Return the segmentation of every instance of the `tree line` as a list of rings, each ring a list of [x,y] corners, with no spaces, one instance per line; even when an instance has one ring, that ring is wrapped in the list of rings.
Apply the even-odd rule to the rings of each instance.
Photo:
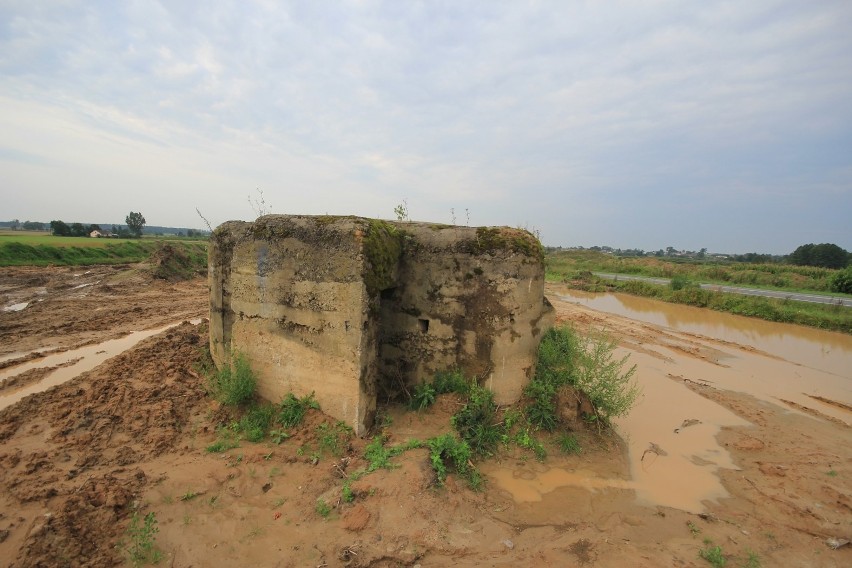
[[[816,244],[811,243],[800,246],[787,257],[787,261],[791,264],[829,268],[840,269],[847,267],[850,263],[850,253],[837,245],[828,243]]]
[[[68,224],[60,220],[55,220],[50,222],[50,228],[54,236],[86,237],[91,235],[96,231],[103,236],[116,236],[122,238],[140,238],[146,221],[142,213],[130,211],[125,220],[127,227],[118,227],[113,225],[110,232],[105,231],[98,224],[92,224],[87,226],[77,222]]]
[[[836,269],[842,269],[852,265],[852,254],[839,246],[831,243],[811,244],[800,245],[789,255],[775,255],[752,252],[743,254],[727,254],[723,255],[708,253],[706,247],[697,251],[678,250],[672,246],[654,251],[645,251],[641,249],[623,249],[604,246],[592,246],[587,250],[612,254],[619,257],[655,257],[676,260],[696,260],[727,261],[758,264],[783,263],[797,265]],[[549,247],[549,250],[562,250],[562,247]],[[584,246],[575,248],[583,250]]]

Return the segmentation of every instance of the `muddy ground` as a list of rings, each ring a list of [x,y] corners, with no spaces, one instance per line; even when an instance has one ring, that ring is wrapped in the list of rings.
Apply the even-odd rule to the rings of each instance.
[[[484,491],[473,491],[452,474],[444,487],[437,487],[425,450],[411,450],[394,459],[398,468],[371,473],[352,485],[354,502],[341,501],[342,473],[364,467],[364,440],[353,439],[335,452],[321,449],[319,425],[334,422],[315,410],[289,440],[242,444],[220,455],[205,452],[228,413],[208,398],[196,367],[206,342],[205,323],[188,323],[207,314],[207,284],[202,280],[171,284],[151,278],[143,267],[1,269],[2,306],[30,304],[20,311],[0,311],[0,364],[4,376],[21,382],[0,391],[0,398],[24,384],[33,386],[51,372],[37,366],[50,353],[94,345],[130,332],[179,323],[60,386],[27,397],[0,412],[0,566],[111,566],[127,564],[127,531],[133,511],[156,514],[156,545],[165,566],[710,566],[698,553],[709,538],[734,566],[851,566],[852,546],[831,550],[827,538],[852,539],[852,435],[847,421],[801,412],[733,390],[719,389],[676,372],[669,378],[748,422],[749,426],[723,427],[715,437],[737,469],[711,468],[727,496],[702,500],[700,507],[673,508],[638,499],[627,446],[619,437],[580,431],[581,454],[564,455],[551,445],[545,463],[515,449],[478,464],[487,481]],[[551,296],[561,321],[605,324],[629,352],[664,355],[669,365],[685,364],[707,353],[671,346],[695,344],[695,339],[664,328],[595,312]],[[447,431],[460,402],[446,395],[429,411],[417,414],[396,406],[385,408],[381,431],[390,445]],[[646,457],[661,472],[668,462],[665,452]],[[331,506],[327,517],[316,512],[319,499]]]

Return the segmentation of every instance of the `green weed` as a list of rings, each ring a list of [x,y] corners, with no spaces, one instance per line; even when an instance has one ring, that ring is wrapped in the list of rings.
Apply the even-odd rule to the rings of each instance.
[[[272,441],[274,443],[279,446],[282,442],[290,437],[289,433],[283,430],[278,429],[276,430],[272,430],[269,434]]]
[[[429,383],[423,383],[417,385],[414,389],[409,405],[412,410],[421,411],[429,407],[435,402],[437,392],[434,385]]]
[[[348,479],[344,481],[341,493],[341,497],[344,502],[350,503],[354,501],[355,495],[351,488],[351,480]]]
[[[745,562],[742,566],[745,568],[761,568],[762,565],[759,556],[754,552],[750,550],[747,550],[747,558]]]
[[[701,531],[693,521],[690,520],[686,523],[693,537],[697,536]]]
[[[270,404],[264,404],[251,407],[239,421],[239,428],[243,433],[248,441],[253,442],[259,442],[265,438],[273,419],[275,412],[275,407]]]
[[[179,499],[182,501],[189,501],[193,499],[199,495],[198,493],[190,490],[188,490],[185,494],[181,495]]]
[[[246,403],[254,397],[256,386],[256,378],[247,359],[243,354],[238,353],[233,356],[231,365],[225,366],[211,375],[209,381],[209,388],[214,397],[224,405],[236,406]]]
[[[330,515],[331,511],[331,507],[321,498],[316,501],[315,509],[318,514],[324,518],[326,518]]]
[[[239,446],[239,442],[237,434],[231,429],[224,427],[217,429],[218,439],[207,447],[206,450],[209,453],[222,453]]]
[[[471,382],[467,380],[461,370],[456,369],[436,373],[433,384],[437,394],[442,394],[455,392],[463,395],[468,393]]]
[[[574,435],[568,434],[562,434],[557,440],[557,445],[562,452],[568,454],[578,454],[582,452],[582,449],[578,441]]]
[[[427,444],[430,450],[430,461],[436,476],[439,486],[444,484],[448,471],[448,465],[454,468],[456,472],[468,481],[472,488],[479,489],[482,485],[481,475],[471,463],[472,452],[467,442],[448,433],[428,440]]]
[[[537,440],[533,436],[528,428],[523,428],[518,431],[515,436],[515,442],[522,448],[533,451],[538,461],[543,461],[547,458],[547,453],[543,445]]]
[[[452,423],[459,435],[468,445],[470,450],[477,455],[490,455],[500,442],[504,432],[503,423],[497,419],[496,412],[497,408],[493,400],[493,393],[488,389],[475,384],[469,384],[469,399],[459,412],[452,417]]]
[[[707,548],[699,550],[699,557],[707,561],[715,568],[722,568],[726,565],[727,561],[720,546],[713,546],[711,539],[705,539],[704,542]]]
[[[134,568],[148,562],[155,563],[159,561],[161,557],[161,553],[155,549],[155,541],[156,535],[159,531],[157,524],[157,520],[154,512],[147,513],[144,518],[140,518],[138,511],[134,511],[131,520],[130,524],[126,532],[127,536],[130,540],[127,550],[128,556]]]
[[[389,461],[394,457],[402,453],[411,449],[423,447],[423,443],[415,439],[410,440],[403,444],[397,446],[389,447],[384,446],[384,438],[381,436],[375,436],[372,440],[365,448],[365,458],[368,462],[368,466],[366,472],[370,473],[380,468],[391,469],[396,466]]]
[[[524,392],[526,396],[530,397],[533,401],[525,408],[525,414],[528,421],[536,428],[551,431],[555,429],[558,423],[556,401],[557,389],[556,385],[542,381],[533,380],[527,386]]]
[[[300,399],[296,397],[290,392],[280,404],[276,421],[285,428],[292,428],[301,423],[308,409],[320,409],[319,405],[314,398],[314,393]]]
[[[352,429],[343,422],[339,421],[333,425],[327,423],[323,423],[317,426],[316,431],[319,437],[319,450],[331,453],[333,456],[340,457],[348,446],[349,441],[353,434]]]

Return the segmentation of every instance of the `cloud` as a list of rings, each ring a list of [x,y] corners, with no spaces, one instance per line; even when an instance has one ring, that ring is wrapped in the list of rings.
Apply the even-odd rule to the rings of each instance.
[[[272,206],[286,212],[359,214],[388,217],[405,196],[415,217],[448,222],[450,209],[474,211],[477,223],[536,224],[548,244],[735,249],[751,234],[771,232],[799,218],[817,218],[822,199],[851,211],[852,49],[852,5],[845,1],[657,2],[412,3],[368,1],[334,3],[218,2],[201,9],[191,4],[139,0],[131,3],[5,3],[0,9],[0,132],[2,192],[17,191],[15,217],[80,217],[91,211],[68,200],[58,212],[49,196],[66,187],[89,202],[115,203],[100,214],[121,219],[131,200],[146,199],[146,217],[159,224],[193,224],[194,204],[204,200],[212,220],[252,216],[244,196],[261,186]],[[813,230],[831,231],[840,245],[852,249],[852,230],[816,221]],[[679,222],[684,215],[738,223],[723,233],[704,221]],[[751,237],[779,253],[797,245],[781,232],[776,243]],[[766,200],[791,203],[772,206],[774,222],[760,220]],[[736,208],[749,212],[741,217],[728,214]],[[38,159],[54,166],[37,169]]]

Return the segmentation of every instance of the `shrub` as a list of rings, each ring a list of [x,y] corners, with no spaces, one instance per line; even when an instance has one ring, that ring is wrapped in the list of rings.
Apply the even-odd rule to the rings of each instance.
[[[832,291],[841,293],[852,294],[852,265],[844,270],[838,272],[832,277],[830,286]]]
[[[581,337],[569,326],[550,329],[544,336],[540,345],[535,377],[524,392],[534,400],[527,410],[527,416],[532,424],[549,430],[557,422],[555,396],[558,389],[567,384],[583,392],[589,397],[595,412],[593,419],[600,421],[607,426],[612,418],[623,415],[631,408],[641,391],[632,379],[636,369],[635,365],[625,371],[624,367],[628,360],[628,356],[618,359],[614,357],[615,342],[603,333],[594,333]]]
[[[211,375],[210,380],[210,389],[215,398],[225,405],[240,405],[249,401],[254,397],[256,386],[256,380],[246,356],[238,353],[233,357],[232,364],[224,367]]]
[[[670,281],[670,285],[671,289],[675,291],[690,288],[698,286],[690,280],[687,276],[681,274],[677,274],[672,277]]]

